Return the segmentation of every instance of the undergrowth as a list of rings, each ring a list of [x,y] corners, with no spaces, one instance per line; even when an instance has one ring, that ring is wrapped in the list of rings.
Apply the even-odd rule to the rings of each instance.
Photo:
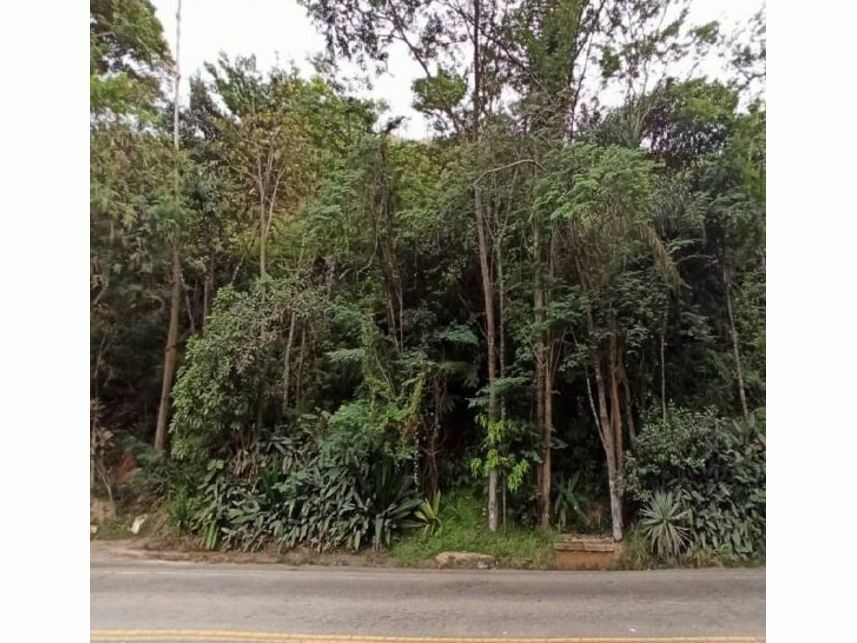
[[[437,554],[447,551],[464,551],[491,555],[501,564],[509,566],[523,566],[543,569],[549,567],[553,559],[554,532],[532,531],[510,525],[501,528],[495,533],[490,532],[485,523],[482,504],[470,490],[461,489],[444,496],[440,509],[442,528],[430,536],[419,530],[412,530],[393,544],[389,554],[401,564],[415,566],[432,561]]]

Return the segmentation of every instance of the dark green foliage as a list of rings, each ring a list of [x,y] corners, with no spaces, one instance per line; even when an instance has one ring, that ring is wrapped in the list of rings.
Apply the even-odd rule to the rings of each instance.
[[[264,441],[265,448],[229,461],[211,460],[201,480],[202,493],[195,499],[196,509],[186,523],[192,533],[198,534],[206,548],[220,547],[252,550],[272,542],[287,547],[304,544],[321,551],[337,548],[358,549],[368,542],[376,549],[389,547],[393,535],[412,523],[411,518],[420,501],[414,494],[412,477],[381,454],[372,451],[369,440],[356,440],[333,436],[316,446],[310,441],[271,436]],[[175,502],[186,503],[185,491],[178,491]],[[175,509],[176,513],[187,511],[183,505]]]
[[[687,518],[682,524],[689,529],[686,551],[692,556],[712,556],[726,560],[765,557],[765,437],[763,420],[743,424],[720,416],[713,410],[695,411],[669,406],[664,419],[656,409],[649,412],[633,449],[627,456],[626,492],[632,497],[645,504],[652,503],[655,494],[668,489],[671,497],[654,508],[663,520],[670,515],[673,522],[687,510]],[[668,547],[662,551],[674,554],[676,549]]]
[[[180,475],[177,465],[163,454],[157,453],[150,444],[141,441],[133,436],[126,436],[123,445],[123,452],[132,455],[137,465],[128,482],[128,489],[134,497],[145,502],[154,502],[167,497],[172,486]]]

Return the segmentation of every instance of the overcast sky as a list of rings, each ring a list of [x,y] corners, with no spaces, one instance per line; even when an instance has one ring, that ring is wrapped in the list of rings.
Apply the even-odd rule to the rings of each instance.
[[[259,69],[266,69],[276,64],[286,65],[292,62],[308,74],[311,70],[307,57],[324,49],[324,40],[295,0],[182,0],[182,19],[180,61],[184,81],[182,89],[183,98],[187,96],[187,79],[207,61],[215,61],[221,51],[230,56],[255,54]],[[408,117],[402,132],[405,136],[422,137],[427,132],[423,117],[411,109],[411,81],[420,76],[421,68],[402,50],[392,50],[387,73],[374,81],[371,97],[384,100],[389,104],[391,115],[404,115]],[[762,0],[694,0],[689,21],[698,24],[718,19],[729,32],[736,24],[745,24],[761,5]],[[176,0],[152,0],[165,30],[166,38],[174,52]],[[713,76],[718,71],[713,66],[705,70]]]

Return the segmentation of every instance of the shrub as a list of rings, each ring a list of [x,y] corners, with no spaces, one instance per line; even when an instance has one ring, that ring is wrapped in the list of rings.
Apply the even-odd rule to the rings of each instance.
[[[435,493],[432,501],[425,499],[419,506],[415,514],[416,519],[423,524],[423,534],[429,536],[433,535],[442,529],[443,523],[440,517],[440,507],[441,493],[439,490]]]
[[[228,459],[211,459],[200,483],[201,492],[198,498],[189,500],[177,489],[175,513],[180,514],[190,506],[196,508],[187,523],[191,532],[197,534],[206,548],[224,547],[254,550],[271,541],[286,547],[304,544],[320,551],[343,547],[356,550],[369,541],[375,549],[389,546],[393,534],[406,526],[420,501],[415,495],[413,481],[404,468],[373,449],[370,439],[333,433],[319,443],[307,440],[272,435],[260,441],[255,451]]]
[[[688,516],[688,510],[682,508],[680,501],[670,492],[656,491],[642,510],[640,524],[642,534],[650,544],[652,549],[661,557],[678,557],[688,542],[688,529],[684,525]]]
[[[665,418],[658,412],[648,412],[633,451],[627,454],[625,488],[631,498],[641,503],[651,503],[657,490],[669,489],[687,513],[688,540],[686,553],[695,558],[711,558],[723,560],[745,560],[765,556],[765,439],[763,422],[739,423],[719,416],[712,410],[696,411],[670,406]]]
[[[555,485],[555,498],[553,510],[556,530],[563,532],[569,524],[574,523],[581,528],[586,529],[590,526],[588,518],[583,508],[587,502],[587,498],[580,492],[579,477],[579,471],[568,478],[563,475],[558,476]]]

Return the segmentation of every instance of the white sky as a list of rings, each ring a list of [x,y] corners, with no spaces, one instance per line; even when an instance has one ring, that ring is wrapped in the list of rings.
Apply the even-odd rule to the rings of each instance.
[[[313,70],[307,61],[309,56],[324,50],[324,39],[295,0],[182,0],[182,13],[180,61],[183,78],[182,95],[187,96],[188,78],[207,61],[215,62],[221,50],[230,56],[256,54],[258,68],[265,70],[276,64],[287,65],[292,61],[307,75]],[[411,109],[411,81],[421,75],[421,70],[403,49],[394,49],[390,55],[387,73],[373,81],[373,89],[367,96],[387,101],[391,115],[405,115],[407,119],[401,134],[421,139],[427,132],[426,124],[420,114]],[[728,33],[736,24],[745,24],[761,5],[761,0],[694,0],[689,21],[696,24],[718,19]],[[176,0],[152,0],[165,31],[166,38],[174,52]],[[717,69],[705,69],[713,76]]]

